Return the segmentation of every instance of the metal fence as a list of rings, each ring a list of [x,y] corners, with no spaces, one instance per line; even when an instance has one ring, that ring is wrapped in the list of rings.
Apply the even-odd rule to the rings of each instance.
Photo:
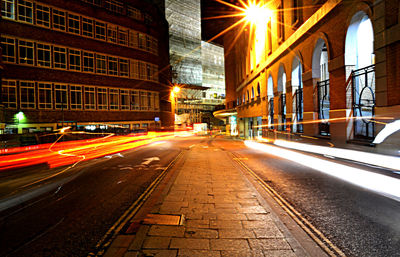
[[[303,89],[301,88],[297,89],[296,89],[293,96],[293,105],[295,113],[294,112],[295,115],[293,123],[293,131],[299,133],[303,133],[303,123],[302,125],[303,119]]]
[[[323,81],[317,82],[317,89],[318,105],[319,133],[321,135],[330,135],[329,113],[330,109],[330,105],[329,84],[329,80],[325,80]]]

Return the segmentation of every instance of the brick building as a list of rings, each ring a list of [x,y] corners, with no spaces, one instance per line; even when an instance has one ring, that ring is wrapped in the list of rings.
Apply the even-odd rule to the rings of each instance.
[[[235,124],[231,124],[232,131],[236,130],[239,136],[246,138],[260,136],[271,138],[287,138],[299,136],[306,136],[329,139],[337,145],[356,143],[370,145],[386,123],[400,118],[400,84],[399,80],[400,58],[400,3],[396,0],[355,1],[335,0],[275,0],[271,1],[259,1],[261,5],[265,3],[264,16],[243,28],[240,24],[225,34],[223,40],[225,49],[226,85],[226,110],[214,114],[221,116],[230,116]],[[386,143],[399,145],[398,137]],[[238,1],[228,1],[239,5]]]
[[[132,0],[128,1],[100,0],[43,0],[39,1],[27,0],[1,0],[1,17],[0,28],[2,53],[1,72],[1,112],[0,129],[1,133],[20,133],[41,130],[52,130],[64,126],[75,126],[79,129],[91,129],[117,126],[131,129],[142,128],[152,129],[173,126],[173,113],[171,109],[170,90],[171,75],[169,66],[168,24],[163,13],[153,4],[146,1]]]

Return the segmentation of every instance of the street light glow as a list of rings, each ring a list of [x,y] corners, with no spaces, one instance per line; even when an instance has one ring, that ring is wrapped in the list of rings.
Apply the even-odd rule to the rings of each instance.
[[[180,91],[180,87],[176,86],[173,88],[173,92],[175,93],[179,93]]]
[[[272,16],[271,10],[270,10],[264,5],[257,4],[254,2],[249,2],[247,6],[245,6],[244,15],[246,20],[250,23],[255,25],[264,23],[266,24],[268,19]]]

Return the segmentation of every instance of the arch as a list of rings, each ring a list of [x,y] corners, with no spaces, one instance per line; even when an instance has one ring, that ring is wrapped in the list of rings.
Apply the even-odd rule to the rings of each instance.
[[[329,49],[327,43],[327,41],[321,38],[318,38],[313,51],[312,60],[312,78],[319,78],[322,80],[328,79],[329,77],[328,67],[329,55]],[[326,69],[321,72],[321,66],[326,67]]]
[[[250,99],[249,90],[247,90],[247,101],[248,103]]]
[[[345,46],[345,66],[354,66],[354,69],[362,68],[370,65],[374,63],[373,44],[374,36],[372,23],[370,19],[367,14],[363,11],[358,11],[352,18],[346,33]]]
[[[255,96],[254,86],[253,88],[252,86],[251,91],[251,99],[254,100]]]
[[[281,64],[279,68],[278,75],[277,91],[282,93],[286,93],[286,74],[285,69],[283,64]]]
[[[299,88],[302,88],[302,69],[303,71],[301,60],[298,56],[296,56],[293,58],[292,65],[291,82],[292,88],[292,92]]]
[[[257,97],[260,97],[261,95],[261,89],[259,81],[257,84]]]
[[[270,74],[268,78],[267,85],[267,94],[268,98],[270,98],[274,96],[274,87],[272,75]]]

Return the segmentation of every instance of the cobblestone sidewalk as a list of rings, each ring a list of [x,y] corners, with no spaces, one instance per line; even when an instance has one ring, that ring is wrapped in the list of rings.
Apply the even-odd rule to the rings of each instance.
[[[290,244],[293,240],[287,233],[282,233],[281,228],[275,221],[274,214],[270,212],[260,204],[259,195],[254,187],[243,175],[226,152],[218,148],[199,145],[190,149],[185,155],[178,170],[178,174],[170,189],[160,205],[153,209],[152,213],[184,215],[183,225],[172,225],[142,224],[135,235],[119,235],[114,241],[104,256],[188,256],[192,257],[201,256],[238,256],[242,257],[251,256],[304,256],[304,252],[296,252]]]

